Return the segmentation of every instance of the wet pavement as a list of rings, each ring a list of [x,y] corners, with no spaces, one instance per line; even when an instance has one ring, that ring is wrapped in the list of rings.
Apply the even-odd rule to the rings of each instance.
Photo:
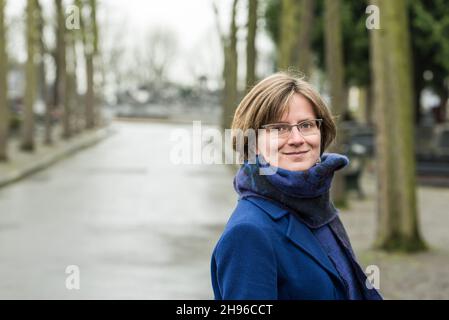
[[[232,168],[221,165],[173,165],[168,156],[173,145],[169,135],[176,127],[191,130],[192,125],[166,124],[150,122],[135,123],[117,122],[112,125],[116,133],[107,139],[19,182],[0,189],[0,298],[51,299],[207,299],[213,298],[209,272],[210,254],[235,204],[236,198],[232,188]],[[80,290],[66,289],[66,268],[69,264],[78,266],[80,273]]]

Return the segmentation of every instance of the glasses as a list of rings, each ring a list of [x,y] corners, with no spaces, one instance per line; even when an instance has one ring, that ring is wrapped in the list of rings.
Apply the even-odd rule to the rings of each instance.
[[[266,129],[269,134],[273,134],[277,133],[279,138],[288,138],[293,130],[293,127],[297,127],[302,136],[306,136],[315,135],[319,133],[323,119],[312,119],[306,120],[301,122],[297,124],[292,125],[284,123],[278,123],[262,125],[261,128]]]

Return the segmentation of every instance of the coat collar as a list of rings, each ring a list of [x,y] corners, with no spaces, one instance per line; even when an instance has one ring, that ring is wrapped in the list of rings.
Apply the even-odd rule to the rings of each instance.
[[[254,196],[244,198],[249,201],[264,211],[276,221],[288,214],[289,216],[288,228],[285,232],[286,237],[294,243],[300,249],[305,252],[310,256],[322,267],[337,278],[342,286],[344,286],[340,276],[327,255],[321,247],[316,238],[308,227],[302,223],[292,214],[286,209],[281,207],[270,200]]]
[[[341,277],[329,258],[320,245],[318,241],[309,228],[292,215],[290,215],[289,224],[287,229],[286,236],[297,246],[301,249],[306,252],[317,262],[325,269],[330,273],[334,275],[341,282]]]
[[[245,199],[249,201],[270,215],[272,219],[277,220],[281,218],[287,214],[289,214],[288,210],[279,206],[272,201],[261,197],[253,196],[245,197]]]

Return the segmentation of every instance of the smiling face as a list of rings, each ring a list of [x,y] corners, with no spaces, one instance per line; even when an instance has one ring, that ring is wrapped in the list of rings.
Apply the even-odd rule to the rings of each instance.
[[[277,134],[273,134],[263,129],[259,136],[259,145],[258,150],[271,165],[284,169],[292,171],[305,171],[314,166],[320,157],[321,134],[319,129],[313,134],[304,136],[299,132],[298,127],[294,127],[289,135],[285,137],[281,137]],[[317,119],[317,117],[309,100],[300,94],[295,93],[290,97],[288,108],[281,118],[277,123],[297,124],[305,120]]]

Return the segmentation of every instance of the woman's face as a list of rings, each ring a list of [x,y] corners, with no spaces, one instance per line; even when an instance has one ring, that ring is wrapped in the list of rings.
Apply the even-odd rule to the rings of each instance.
[[[304,171],[315,165],[320,156],[320,148],[321,134],[319,128],[304,134],[299,133],[298,127],[293,127],[290,134],[279,134],[280,130],[273,132],[264,129],[259,135],[259,140],[258,151],[271,165],[292,171]],[[305,120],[317,119],[311,103],[306,98],[296,92],[290,99],[286,112],[278,123],[297,124]]]

